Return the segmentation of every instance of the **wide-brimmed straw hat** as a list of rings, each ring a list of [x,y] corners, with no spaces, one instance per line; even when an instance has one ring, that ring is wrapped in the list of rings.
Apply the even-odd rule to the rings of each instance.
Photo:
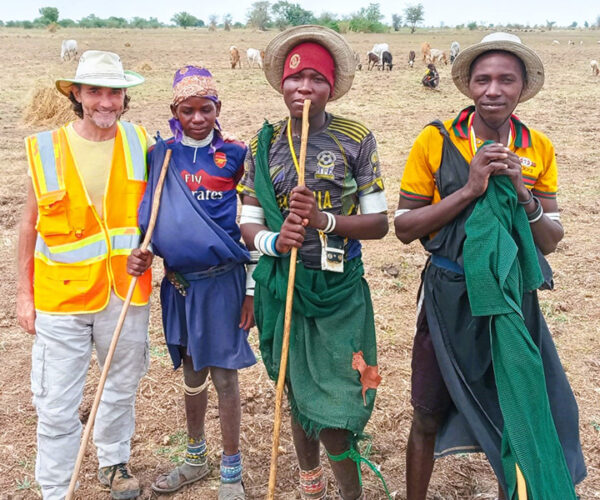
[[[264,71],[269,84],[278,92],[282,93],[281,83],[284,70],[284,63],[289,52],[297,45],[304,42],[315,42],[325,47],[332,55],[335,65],[335,83],[329,100],[335,100],[346,94],[351,87],[354,76],[356,63],[354,59],[354,54],[350,46],[340,34],[326,27],[317,25],[304,25],[290,28],[278,34],[270,41],[265,50],[264,63]]]
[[[57,79],[56,86],[59,91],[66,96],[69,96],[70,90],[72,84],[81,84],[93,86],[113,88],[126,88],[135,86],[144,82],[144,78],[136,72],[124,70],[120,59],[117,54],[111,52],[92,50],[84,52],[80,58],[75,77],[71,79]]]
[[[469,84],[471,65],[476,58],[486,52],[499,50],[508,52],[516,56],[523,62],[526,72],[526,81],[519,102],[526,101],[538,93],[544,82],[544,69],[542,61],[534,51],[523,44],[518,36],[502,32],[495,32],[484,37],[481,42],[471,46],[460,52],[454,61],[452,68],[452,77],[457,88],[465,95],[472,98],[469,88]]]

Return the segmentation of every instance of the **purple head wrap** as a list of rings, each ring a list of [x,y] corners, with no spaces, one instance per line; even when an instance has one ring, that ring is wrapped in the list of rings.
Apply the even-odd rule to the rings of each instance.
[[[208,99],[216,103],[219,102],[218,94],[211,72],[205,68],[189,65],[183,67],[175,72],[172,86],[173,88],[173,96],[172,105],[177,106],[186,99],[190,97],[200,97]],[[170,127],[176,141],[179,142],[183,136],[183,131],[181,123],[174,117],[169,120]],[[217,129],[221,129],[220,124],[216,121]]]

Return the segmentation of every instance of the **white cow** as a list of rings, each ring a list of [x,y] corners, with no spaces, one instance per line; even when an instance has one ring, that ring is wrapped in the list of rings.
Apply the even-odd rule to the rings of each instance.
[[[264,52],[254,48],[247,48],[247,58],[249,67],[252,68],[254,63],[257,63],[259,68],[263,69],[263,62]]]
[[[453,41],[451,45],[450,52],[450,60],[451,64],[453,63],[457,55],[459,54],[460,50],[460,46],[459,42],[455,41]]]
[[[372,52],[377,55],[380,60],[381,60],[383,52],[388,51],[386,52],[390,52],[389,45],[386,43],[381,43],[377,44],[374,44],[374,45],[371,51]]]
[[[61,49],[61,60],[66,61],[77,58],[78,48],[76,40],[72,39],[62,40]]]

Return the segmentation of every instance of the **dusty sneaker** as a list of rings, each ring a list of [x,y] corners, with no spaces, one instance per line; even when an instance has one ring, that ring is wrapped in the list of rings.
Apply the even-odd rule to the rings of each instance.
[[[130,473],[126,463],[121,463],[114,465],[100,468],[98,472],[98,480],[104,485],[110,487],[112,499],[121,500],[136,498],[140,493],[139,481]]]

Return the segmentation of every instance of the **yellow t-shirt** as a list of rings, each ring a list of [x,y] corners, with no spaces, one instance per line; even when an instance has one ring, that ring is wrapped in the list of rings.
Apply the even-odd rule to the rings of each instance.
[[[99,216],[103,218],[103,200],[111,166],[115,139],[114,138],[104,141],[91,141],[78,134],[73,126],[73,121],[66,126],[67,135],[73,158],[82,178],[83,184],[87,192],[91,202],[94,206]],[[156,142],[146,131],[147,146],[148,148]]]
[[[433,204],[440,201],[440,194],[435,183],[435,174],[440,166],[442,153],[443,137],[435,126],[428,126],[423,129],[413,145],[406,163],[401,181],[400,196],[406,199],[414,201],[423,201]],[[510,147],[520,158],[524,183],[538,197],[549,199],[556,199],[557,187],[557,167],[553,145],[546,135],[540,132],[526,127],[517,121],[520,132],[515,138]],[[469,164],[473,157],[470,146],[468,135],[457,133],[454,126],[456,120],[449,120],[444,122],[444,126],[449,133],[450,139]]]

